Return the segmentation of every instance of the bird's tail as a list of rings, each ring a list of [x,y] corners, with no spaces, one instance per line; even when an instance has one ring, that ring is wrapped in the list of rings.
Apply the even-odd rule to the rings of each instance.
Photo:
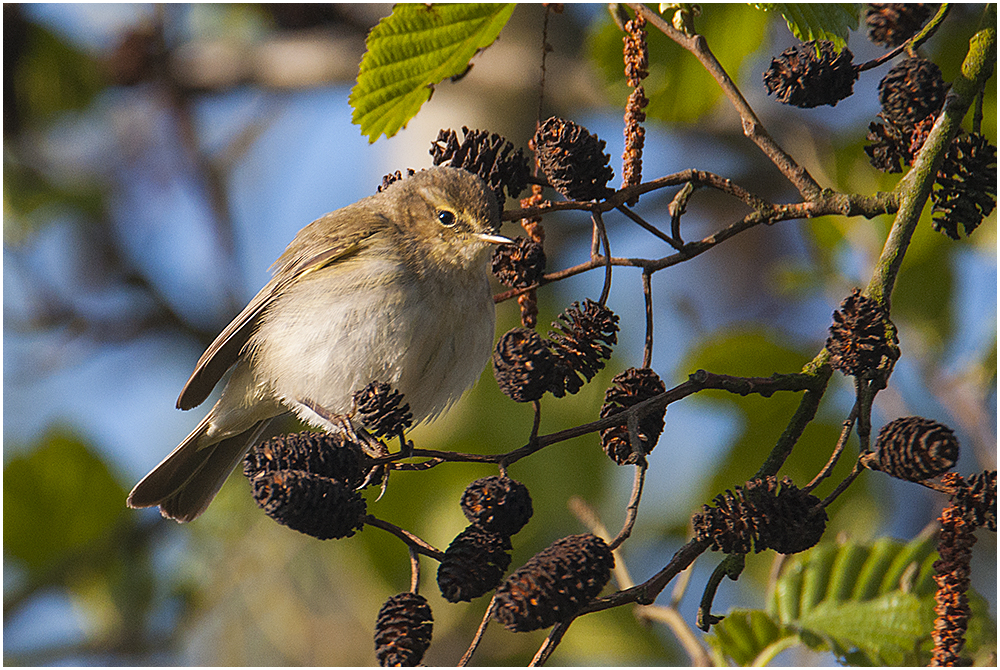
[[[159,464],[134,487],[127,500],[128,507],[139,508],[159,505],[162,516],[182,522],[191,521],[203,512],[221,488],[228,476],[258,438],[270,420],[259,421],[243,432],[214,443],[206,443],[206,434],[213,413],[210,412],[186,438]]]

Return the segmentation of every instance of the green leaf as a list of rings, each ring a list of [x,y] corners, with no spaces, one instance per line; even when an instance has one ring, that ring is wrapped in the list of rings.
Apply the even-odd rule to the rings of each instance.
[[[884,537],[870,545],[847,542],[836,545],[821,545],[791,558],[775,585],[769,608],[777,623],[797,632],[808,646],[821,650],[829,650],[853,664],[913,665],[926,663],[926,659],[918,658],[919,645],[929,640],[933,624],[933,589],[914,587],[914,580],[933,559],[934,534],[927,533],[907,544]]]
[[[713,634],[706,639],[718,653],[740,665],[767,663],[780,651],[794,644],[803,644],[818,651],[831,651],[843,660],[852,664],[914,665],[926,663],[934,617],[934,588],[931,579],[922,577],[937,556],[933,552],[936,537],[935,533],[925,533],[907,544],[885,537],[870,545],[855,543],[823,544],[789,558],[768,599],[768,611],[735,610],[713,628]],[[983,616],[989,621],[988,613],[979,606],[977,616]]]
[[[390,16],[382,19],[366,39],[367,50],[361,62],[358,80],[349,97],[353,109],[352,122],[359,125],[362,133],[373,143],[382,134],[391,137],[409,122],[430,97],[436,84],[447,78],[464,73],[476,52],[492,44],[512,14],[516,4],[397,4]]]
[[[66,433],[54,432],[43,438],[32,452],[12,458],[4,467],[3,503],[4,507],[3,543],[5,555],[21,560],[30,570],[43,570],[73,550],[80,548],[104,535],[126,511],[124,489],[113,476],[104,462],[82,441]]]
[[[803,42],[814,40],[827,40],[833,42],[838,50],[846,46],[849,31],[857,29],[859,24],[860,4],[854,3],[754,3],[757,7],[765,11],[777,11],[784,17],[789,29],[796,38]]]
[[[695,123],[714,110],[722,95],[721,89],[696,58],[656,29],[650,28],[647,35],[649,74],[642,84],[650,104],[644,110],[649,118],[668,123]],[[733,4],[702,4],[702,15],[695,20],[695,27],[708,41],[716,57],[733,79],[739,81],[742,66],[767,38],[768,16],[749,6]],[[631,91],[625,83],[622,32],[606,14],[602,13],[602,17],[590,27],[587,42],[588,56],[598,69],[605,84],[608,96],[613,103],[623,107]]]
[[[762,611],[736,609],[729,612],[722,622],[713,626],[712,631],[705,639],[715,651],[731,658],[737,665],[745,666],[755,662],[768,649],[779,651],[783,641],[789,646],[798,642],[797,635],[784,631],[772,618]]]

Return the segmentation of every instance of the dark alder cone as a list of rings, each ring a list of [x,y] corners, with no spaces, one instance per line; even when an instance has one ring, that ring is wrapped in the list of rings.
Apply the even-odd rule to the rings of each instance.
[[[555,330],[549,332],[550,348],[555,357],[555,369],[549,390],[557,397],[561,397],[567,393],[574,394],[601,369],[611,354],[611,346],[616,345],[619,317],[608,308],[587,298],[582,307],[576,301],[551,324]]]
[[[833,312],[833,323],[830,327],[830,336],[826,342],[826,347],[831,355],[830,363],[833,368],[848,375],[857,376],[877,369],[884,355],[894,361],[898,356],[895,336],[890,344],[886,337],[888,318],[883,308],[875,301],[861,294],[860,289],[856,289],[841,303],[840,309]]]
[[[252,448],[244,458],[244,475],[251,479],[260,475],[292,470],[301,471],[340,481],[353,488],[361,484],[370,468],[369,460],[358,445],[350,441],[343,434],[305,431],[299,433],[276,436]]]
[[[378,613],[375,632],[375,643],[376,657],[381,667],[415,667],[420,663],[431,641],[433,625],[432,612],[426,600],[421,595],[405,592],[388,598]]]
[[[997,470],[992,471],[986,471],[968,478],[968,493],[960,498],[961,503],[971,516],[970,517],[977,526],[984,526],[993,532],[997,532]]]
[[[493,192],[502,211],[505,201],[504,189],[509,196],[516,198],[526,186],[530,173],[529,163],[522,150],[513,151],[513,144],[500,135],[483,130],[470,131],[467,127],[462,127],[463,139],[460,143],[454,130],[441,130],[430,151],[434,166],[446,165],[465,169],[479,176]]]
[[[516,288],[525,288],[538,282],[542,278],[547,260],[541,243],[528,239],[516,237],[513,244],[503,244],[496,247],[492,257],[492,271],[501,283]]]
[[[894,48],[902,44],[917,33],[931,16],[936,12],[939,5],[935,4],[911,3],[870,3],[866,13],[865,22],[868,27],[868,35],[871,42],[890,48]]]
[[[319,539],[344,538],[350,537],[363,526],[366,513],[366,503],[360,492],[338,480],[297,470],[285,470],[258,475],[251,480],[253,497],[266,514],[279,523],[292,529]]]
[[[511,561],[509,553],[512,547],[508,536],[488,531],[475,525],[470,525],[455,538],[447,549],[438,569],[437,580],[442,596],[450,602],[470,601],[483,595],[499,585]]]
[[[745,486],[717,495],[713,500],[715,506],[703,505],[703,512],[694,515],[693,524],[697,540],[710,543],[711,550],[720,550],[726,553],[749,553],[751,548],[756,552],[772,549],[783,554],[798,553],[816,545],[825,530],[827,515],[818,498],[801,491],[787,478],[779,482],[772,476],[747,482]]]
[[[942,486],[950,492],[951,499],[955,505],[961,508],[963,514],[976,528],[984,526],[996,533],[997,499],[997,470],[979,473],[964,479],[956,473],[946,473],[941,480]]]
[[[897,127],[893,122],[886,119],[883,114],[878,114],[886,123],[871,122],[866,138],[871,144],[866,145],[864,149],[873,167],[887,173],[898,173],[902,171],[902,165],[908,165],[912,162],[913,156],[910,152],[911,134]]]
[[[586,604],[599,594],[609,579],[614,563],[613,555],[605,542],[591,533],[562,538],[537,554],[524,565],[508,577],[496,592],[494,617],[508,629],[515,632],[524,632],[545,628],[572,617]]]
[[[576,123],[556,117],[551,117],[540,125],[532,141],[539,165],[551,186],[562,195],[570,199],[584,201],[604,198],[610,191],[606,185],[615,175],[609,166],[610,156],[604,153],[605,142]]]
[[[464,514],[469,521],[485,530],[507,536],[514,535],[525,526],[533,514],[532,501],[528,489],[521,483],[507,477],[493,475],[479,479],[470,484],[463,493],[460,504]]]
[[[996,148],[982,134],[967,134],[952,141],[943,164],[936,177],[935,187],[932,193],[934,221],[933,228],[956,240],[960,239],[959,226],[963,226],[968,237],[995,208],[997,191]]]
[[[355,392],[353,398],[356,404],[356,409],[362,422],[371,429],[374,434],[381,437],[395,437],[412,426],[412,416],[407,403],[401,404],[403,395],[386,383],[380,382],[372,382],[364,388]]]
[[[919,122],[930,116],[937,116],[943,105],[949,87],[944,81],[939,67],[931,61],[920,58],[909,58],[900,62],[889,71],[879,84],[879,99],[885,117],[904,130],[910,130]]]
[[[636,454],[632,447],[627,424],[607,428],[601,431],[601,439],[602,447],[609,457],[620,465],[637,463],[654,448],[664,427],[665,408],[647,413],[638,422],[638,435],[641,454]],[[613,378],[611,387],[606,391],[604,403],[600,412],[601,418],[613,415],[662,393],[666,390],[663,382],[655,372],[647,368],[631,368]]]
[[[858,71],[852,62],[853,54],[845,46],[838,55],[832,42],[822,40],[805,42],[789,48],[782,52],[778,58],[773,59],[769,68],[762,76],[769,94],[774,94],[779,102],[803,108],[809,108],[825,105],[833,106],[853,93],[853,85],[858,77]]]
[[[546,341],[533,330],[524,328],[514,328],[503,335],[498,342],[491,358],[495,377],[501,391],[516,402],[529,402],[539,399],[551,385],[554,372],[555,359]]]
[[[916,482],[934,477],[951,469],[959,457],[959,444],[950,428],[935,421],[920,417],[912,416],[899,418],[883,426],[879,432],[874,453],[862,455],[862,464],[870,469],[880,471],[899,479]]]

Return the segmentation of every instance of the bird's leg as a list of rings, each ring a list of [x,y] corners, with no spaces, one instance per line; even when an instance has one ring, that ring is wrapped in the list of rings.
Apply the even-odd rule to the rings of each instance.
[[[347,439],[361,447],[364,452],[371,458],[381,458],[389,455],[388,447],[383,443],[372,436],[363,429],[356,429],[351,420],[353,413],[347,415],[331,412],[317,403],[307,398],[303,398],[298,401],[330,424],[335,430],[339,430]]]
[[[349,440],[358,445],[367,456],[373,459],[383,458],[390,455],[389,448],[381,441],[371,435],[362,428],[356,429],[351,421],[354,411],[347,415],[332,412],[309,399],[300,399],[299,402],[311,410],[338,430]],[[381,490],[378,499],[384,495],[387,485],[389,469],[384,465],[380,465],[369,470],[367,476],[358,489],[364,488],[381,479]]]

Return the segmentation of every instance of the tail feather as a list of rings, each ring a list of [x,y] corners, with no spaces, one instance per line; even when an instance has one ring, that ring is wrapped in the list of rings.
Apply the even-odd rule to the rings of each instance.
[[[253,425],[249,430],[211,445],[198,444],[207,429],[209,417],[206,417],[179,446],[134,487],[127,500],[127,504],[134,508],[147,507],[159,505],[163,516],[182,522],[193,520],[202,513],[221,488],[229,475],[263,431],[270,420],[261,421]]]

